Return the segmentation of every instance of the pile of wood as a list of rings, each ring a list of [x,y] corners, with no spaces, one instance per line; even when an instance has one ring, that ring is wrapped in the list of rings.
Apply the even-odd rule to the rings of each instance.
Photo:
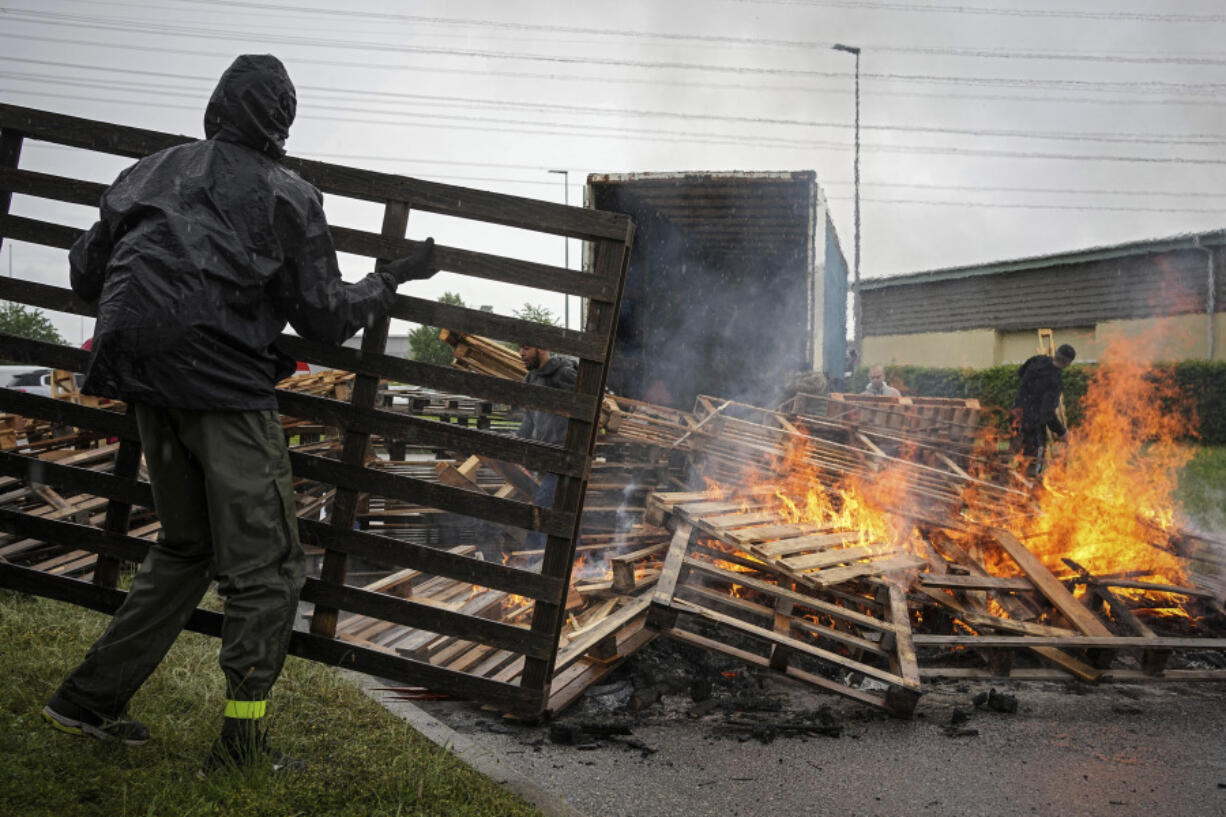
[[[515,351],[501,344],[479,336],[442,329],[439,335],[440,339],[452,346],[454,358],[452,365],[465,370],[516,380],[523,380],[527,373],[526,368]]]
[[[966,401],[892,403],[844,396],[799,396],[776,411],[703,395],[690,412],[614,397],[592,467],[547,711],[560,712],[652,638],[665,635],[900,715],[912,713],[929,677],[1075,679],[1083,681],[1223,679],[1226,661],[1196,659],[1226,651],[1226,613],[1215,593],[1202,586],[1146,583],[1131,575],[1097,576],[1074,562],[1045,566],[1010,529],[1036,512],[1028,493],[990,479],[991,469],[965,437],[978,407]],[[401,501],[363,494],[356,517],[360,527],[388,536],[531,571],[538,570],[545,549],[527,544],[521,531]],[[492,680],[514,684],[525,666],[522,654],[379,619],[353,615],[341,619],[337,634],[350,642]],[[409,598],[441,614],[462,613],[498,622],[509,636],[524,629],[532,614],[532,601],[459,580],[355,565],[357,588]],[[461,451],[423,452],[411,460],[375,436],[376,468],[492,497],[531,502],[538,477],[520,467]],[[818,486],[837,499],[848,486],[864,489],[889,481],[905,486],[881,510],[892,525],[871,532],[832,522],[799,521],[780,497],[800,501],[794,491]],[[89,495],[62,496],[15,473],[0,480],[0,505],[102,527],[105,502]],[[16,436],[14,452],[51,463],[106,471],[114,466],[119,443],[72,436]],[[52,572],[89,576],[94,554],[0,537],[0,557]],[[422,415],[465,408],[463,396],[409,394],[386,388],[388,407]],[[301,479],[296,486],[301,518],[326,519],[335,492],[329,486]],[[339,449],[337,432],[284,419],[293,449]],[[515,355],[483,339],[452,334],[465,344],[464,358],[488,373]],[[290,377],[280,387],[340,396],[352,376],[335,372]],[[1222,544],[1154,529],[1154,546],[1194,557]],[[132,536],[153,537],[158,528],[151,514],[136,512],[129,523]],[[506,366],[503,377],[523,377]]]

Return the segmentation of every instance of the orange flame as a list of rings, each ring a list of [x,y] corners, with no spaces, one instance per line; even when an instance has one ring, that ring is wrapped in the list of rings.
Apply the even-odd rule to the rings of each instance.
[[[1038,499],[1042,512],[1036,518],[1026,542],[1051,569],[1066,572],[1060,557],[1071,558],[1095,575],[1110,575],[1132,570],[1172,584],[1187,578],[1181,559],[1152,545],[1162,532],[1173,529],[1175,521],[1174,493],[1179,470],[1194,453],[1177,441],[1188,434],[1189,420],[1185,414],[1171,410],[1175,390],[1171,376],[1138,363],[1133,347],[1144,340],[1112,344],[1098,365],[1083,401],[1084,419],[1050,461]]]

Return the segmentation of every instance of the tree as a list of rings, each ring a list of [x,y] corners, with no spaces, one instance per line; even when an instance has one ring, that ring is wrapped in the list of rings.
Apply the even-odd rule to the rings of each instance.
[[[408,357],[417,361],[439,365],[449,365],[453,357],[451,346],[439,339],[440,328],[422,325],[412,330],[408,335]],[[447,292],[438,299],[440,303],[457,306],[465,306],[460,294]]]
[[[529,303],[525,303],[523,307],[519,309],[513,310],[513,315],[518,318],[553,326],[560,326],[560,320],[549,308]]]
[[[13,302],[0,302],[0,332],[40,341],[64,345],[68,342],[61,336],[52,323],[41,310]]]

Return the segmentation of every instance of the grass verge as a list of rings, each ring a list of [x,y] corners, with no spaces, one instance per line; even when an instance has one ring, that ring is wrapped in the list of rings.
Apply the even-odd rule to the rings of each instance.
[[[1185,467],[1180,476],[1177,498],[1184,512],[1193,524],[1205,530],[1220,532],[1226,531],[1226,447],[1198,447],[1194,457]]]
[[[224,694],[215,639],[185,632],[131,704],[131,714],[148,725],[154,738],[143,747],[129,748],[56,732],[40,718],[41,707],[103,629],[110,617],[62,603],[0,590],[0,757],[0,800],[5,814],[27,817],[162,815],[248,817],[315,815],[360,816],[532,817],[540,813],[473,771],[404,724],[330,668],[291,657],[268,705],[273,744],[308,763],[306,774],[279,775],[257,770],[233,770],[198,780],[195,773],[219,730]]]

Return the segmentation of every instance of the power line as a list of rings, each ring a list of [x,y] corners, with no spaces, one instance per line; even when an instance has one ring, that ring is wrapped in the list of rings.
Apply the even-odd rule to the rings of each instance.
[[[317,8],[237,0],[176,0],[181,3],[214,7],[219,6],[277,13],[280,20],[287,14],[299,17],[341,18],[347,21],[357,20],[474,28],[573,36],[578,35],[639,40],[657,40],[669,43],[693,43],[701,45],[724,45],[819,50],[830,49],[834,41],[821,41],[671,32],[610,28],[603,28],[417,15],[391,12],[375,12],[358,9]],[[1216,56],[1149,53],[1028,51],[981,48],[942,48],[897,46],[884,44],[866,44],[865,47],[877,53],[894,53],[983,58],[1108,62],[1148,64],[1225,65],[1226,59]],[[124,3],[104,3],[108,5],[128,6]]]
[[[1071,204],[955,201],[936,199],[863,197],[861,202],[886,205],[915,205],[953,207],[972,209],[1025,209],[1059,211],[1076,210],[1103,212],[1122,212],[1188,214],[1221,214],[1221,209],[1153,207],[1132,207],[1098,204]],[[414,178],[444,182],[461,181],[477,181],[491,183],[556,187],[556,181],[486,176],[475,176],[431,173],[417,173]],[[307,151],[293,153],[295,157],[323,161],[339,159],[359,159],[401,164],[435,160],[402,160],[396,157],[386,157]],[[30,147],[63,150],[72,149],[48,143],[32,142]],[[851,195],[828,195],[826,199],[834,201],[851,201]],[[1013,188],[970,188],[986,192],[1007,191]],[[932,186],[933,189],[967,189],[957,186]],[[1165,193],[1150,191],[1151,195],[1184,195],[1176,192]],[[920,185],[897,184],[884,186],[915,187]],[[1223,197],[1215,194],[1201,194],[1210,197]],[[1084,192],[1071,190],[1054,192]],[[1104,193],[1116,191],[1096,191]]]
[[[390,44],[264,33],[257,37],[235,32],[132,20],[116,22],[105,18],[37,12],[13,12],[0,9],[1,13],[18,21],[43,25],[98,28],[126,32],[179,35],[196,38],[254,40],[304,46],[371,51],[390,51],[450,57],[457,56],[519,61],[628,67],[655,70],[684,70],[746,75],[809,77],[846,77],[846,72],[838,72],[772,67],[741,66],[665,61],[630,60],[589,56],[576,57],[554,54],[534,54],[500,51],[442,48],[401,44]],[[1217,93],[1226,90],[1226,83],[1177,83],[1149,80],[1142,82],[1099,82],[1084,80],[1050,80],[952,77],[920,75],[861,73],[862,79],[870,80],[953,83],[984,86],[1076,88],[1082,90],[1093,88],[1109,88],[1115,92],[1184,93]]]
[[[620,108],[612,108],[442,95],[376,91],[301,85],[300,88],[346,99],[374,97],[381,101],[405,101],[415,104],[445,105],[449,107],[485,110],[546,111],[581,115],[651,117],[691,121],[713,121],[737,124],[768,125],[847,129],[849,124],[808,120]],[[1211,134],[1152,135],[1097,132],[1052,132],[1012,129],[961,128],[900,125],[863,125],[862,130],[870,132],[890,132],[1002,138],[1022,138],[1118,144],[1137,144],[1214,146],[1226,143],[1226,136]],[[122,85],[135,89],[184,92],[184,87],[160,83],[142,83],[120,80],[97,81],[47,74],[0,71],[0,76],[27,81],[101,88],[107,90]],[[198,83],[206,89],[212,87],[213,79],[199,76],[119,69],[73,63],[18,59],[12,61],[57,65],[62,67],[142,76],[161,76]],[[335,110],[397,114],[399,111],[382,111],[344,106],[328,106]]]
[[[847,145],[813,140],[790,140],[764,136],[742,137],[650,129],[608,128],[594,129],[554,122],[533,122],[516,120],[436,115],[430,120],[415,118],[411,121],[357,118],[346,116],[326,116],[306,111],[301,118],[317,121],[334,121],[346,123],[473,130],[488,134],[489,127],[452,123],[459,122],[484,122],[497,124],[500,132],[591,138],[620,138],[626,134],[649,136],[654,140],[692,144],[734,145],[802,150],[846,150]],[[873,145],[873,153],[893,153],[1046,160],[1164,164],[1180,164],[1210,166],[1226,165],[1226,158],[1201,158],[1181,156],[1146,156],[1049,153],[967,148],[934,147],[914,145]],[[49,98],[57,98],[123,104],[135,104],[157,108],[172,107],[198,111],[198,106],[174,105],[146,100],[119,100],[46,92],[7,91],[12,93]],[[518,127],[507,127],[508,123]]]
[[[358,68],[363,70],[416,71],[435,74],[507,78],[569,82],[676,87],[688,90],[707,88],[722,90],[746,90],[758,94],[769,91],[773,92],[818,93],[846,95],[851,92],[842,84],[837,88],[821,88],[805,86],[786,86],[755,83],[684,81],[673,79],[643,78],[549,73],[411,65],[384,65],[367,61],[313,59],[295,59],[299,63],[321,66]],[[918,99],[944,99],[960,101],[999,101],[1014,104],[1019,102],[1120,105],[1226,107],[1226,101],[1205,97],[1193,99],[1175,96],[1153,99],[1139,99],[1072,97],[1051,95],[1037,96],[921,92],[913,90],[899,91],[876,89],[873,97],[901,97],[911,101]],[[232,57],[231,53],[177,48],[163,48],[146,44],[134,45],[0,32],[0,37],[77,46],[138,50],[143,52],[225,59]],[[1125,88],[1112,87],[1110,91],[1148,93],[1131,87]],[[930,82],[933,78],[924,76],[923,81]]]
[[[723,0],[727,2],[749,3],[757,5],[774,5],[845,8],[859,10],[1002,16],[1117,21],[1203,24],[1226,22],[1226,14],[1183,14],[1115,11],[1103,12],[1072,10],[1032,9],[925,4],[909,2],[873,2],[869,0]]]

